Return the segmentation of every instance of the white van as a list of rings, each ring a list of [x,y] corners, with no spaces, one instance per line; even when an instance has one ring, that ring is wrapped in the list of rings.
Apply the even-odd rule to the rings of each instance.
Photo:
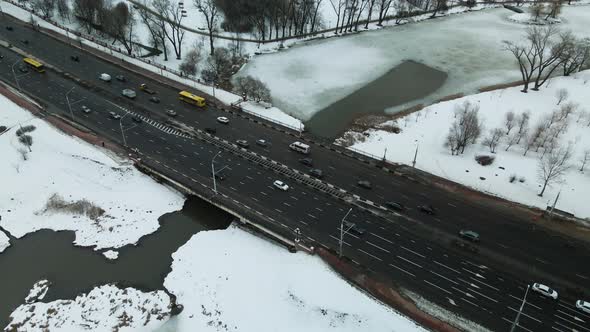
[[[307,154],[309,154],[310,150],[310,146],[306,144],[297,141],[292,143],[289,146],[289,148],[300,153]]]
[[[111,76],[109,74],[103,73],[101,75],[100,73],[99,79],[104,81],[106,82],[110,82],[111,80]]]

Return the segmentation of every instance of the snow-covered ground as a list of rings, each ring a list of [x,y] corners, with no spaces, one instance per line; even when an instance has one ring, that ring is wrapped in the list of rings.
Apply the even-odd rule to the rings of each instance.
[[[158,184],[138,171],[127,160],[119,160],[91,145],[62,133],[14,104],[1,95],[0,124],[12,128],[0,136],[0,149],[2,156],[0,171],[2,186],[0,193],[0,225],[8,232],[18,238],[40,229],[70,230],[76,233],[75,245],[96,247],[95,249],[116,248],[137,242],[139,238],[159,229],[158,217],[165,213],[181,209],[184,201],[182,195]],[[29,134],[34,141],[30,151],[19,141],[16,132],[20,127],[30,125],[36,128]],[[48,203],[53,196],[54,207],[49,207]]]
[[[170,315],[170,298],[164,291],[144,292],[131,288],[120,289],[113,285],[105,285],[93,289],[87,294],[81,294],[73,300],[59,300],[47,303],[37,301],[19,306],[11,315],[11,323],[7,326],[7,330],[14,329],[18,331],[78,331],[87,330],[104,332],[113,331],[150,331],[155,330],[168,320]],[[46,287],[42,288],[34,287],[33,291],[47,292]]]
[[[517,87],[477,94],[446,102],[437,103],[420,111],[397,120],[397,126],[401,128],[401,134],[396,134],[380,130],[367,130],[368,136],[364,142],[353,145],[355,149],[381,156],[387,147],[387,160],[411,165],[417,144],[419,146],[416,167],[426,171],[485,192],[544,209],[547,205],[551,205],[559,191],[561,192],[557,208],[573,213],[577,216],[585,218],[590,217],[590,207],[587,203],[587,199],[590,195],[590,171],[580,172],[582,153],[590,148],[590,118],[588,114],[590,102],[590,71],[584,71],[569,77],[561,77],[550,80],[539,92],[520,93],[521,87]],[[568,131],[559,138],[563,145],[573,144],[574,154],[571,161],[571,167],[564,177],[565,183],[555,183],[547,189],[543,197],[539,197],[541,183],[537,178],[538,159],[542,154],[542,148],[537,152],[533,149],[523,156],[524,150],[522,142],[506,151],[506,136],[500,144],[495,154],[490,153],[490,149],[480,143],[492,128],[504,128],[504,117],[509,110],[518,115],[525,111],[530,111],[530,133],[542,119],[569,102],[578,105],[577,111],[568,117]],[[479,113],[485,127],[482,136],[478,142],[466,149],[464,155],[452,156],[450,150],[443,146],[450,127],[454,120],[454,109],[466,101],[480,106]],[[481,166],[473,159],[478,155],[494,155],[495,161],[491,166]],[[566,89],[569,93],[569,98],[557,105],[557,92],[561,89]],[[510,184],[509,180],[510,175],[515,175],[517,180]]]
[[[184,305],[184,311],[170,322],[170,331],[221,331],[248,331],[373,331],[424,331],[412,322],[371,299],[341,279],[318,258],[302,253],[294,254],[232,226],[228,230],[203,232],[197,234],[173,255],[172,272],[165,278],[165,287],[177,296],[178,302]]]
[[[502,50],[502,40],[516,41],[522,38],[526,25],[507,20],[514,12],[499,8],[460,15],[456,15],[339,38],[312,41],[281,52],[256,56],[238,74],[258,77],[270,87],[274,105],[303,120],[311,118],[315,113],[348,95],[384,74],[405,60],[413,60],[448,73],[448,80],[439,90],[422,100],[399,106],[387,111],[392,112],[420,103],[428,104],[445,96],[462,92],[471,93],[480,87],[517,80],[520,74],[510,53]],[[565,6],[561,15],[564,22],[559,27],[573,30],[576,35],[590,37],[590,31],[587,27],[590,14],[590,6]]]
[[[10,246],[9,238],[8,237],[4,232],[0,231],[0,253],[1,253],[7,248]]]

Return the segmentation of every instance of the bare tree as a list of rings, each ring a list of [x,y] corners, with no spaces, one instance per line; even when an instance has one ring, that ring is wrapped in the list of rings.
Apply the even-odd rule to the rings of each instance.
[[[136,22],[133,9],[128,7],[126,3],[120,1],[114,8],[110,9],[106,8],[102,10],[106,11],[102,24],[104,31],[113,37],[113,42],[118,41],[126,50],[128,55],[131,55],[134,47],[134,29]]]
[[[447,136],[445,140],[444,146],[450,149],[451,150],[451,154],[454,155],[458,154],[458,149],[457,132],[452,130],[451,130]]]
[[[557,100],[557,105],[561,104],[560,103],[568,98],[569,94],[568,90],[564,88],[560,88],[556,93]]]
[[[527,135],[527,131],[525,128],[525,130],[518,132],[520,131],[514,131],[510,134],[507,137],[506,142],[506,146],[505,151],[507,151],[514,145],[519,143],[521,139]]]
[[[36,10],[40,11],[43,18],[51,18],[53,15],[56,3],[56,1],[54,0],[33,0],[31,4],[33,9]]]
[[[496,153],[496,149],[504,135],[504,133],[503,129],[497,128],[490,130],[489,135],[483,140],[482,144],[490,148],[490,152],[492,153]]]
[[[138,12],[140,17],[144,24],[148,29],[152,38],[153,46],[157,49],[162,46],[162,51],[164,55],[164,61],[168,61],[168,55],[166,31],[167,25],[166,21],[164,17],[153,13],[147,9],[152,5],[146,0],[142,1],[142,6],[138,6]]]
[[[505,119],[506,135],[509,135],[512,128],[516,125],[516,121],[514,112],[512,111],[510,111],[505,114]]]
[[[466,146],[474,143],[481,134],[482,126],[478,115],[479,109],[479,105],[472,104],[468,101],[466,101],[462,104],[457,106],[455,110],[456,119],[451,126],[449,133],[453,140],[447,139],[447,143],[452,140],[456,144],[451,148],[461,154],[464,152]]]
[[[521,91],[525,93],[528,92],[528,87],[532,78],[534,71],[537,67],[539,62],[538,55],[536,50],[532,44],[526,45],[521,44],[517,44],[513,42],[507,41],[503,41],[505,50],[509,51],[513,54],[517,61],[521,73],[521,77],[523,84],[523,88]]]
[[[172,3],[170,0],[153,0],[152,5],[161,18],[161,21],[164,25],[163,31],[167,39],[172,45],[177,59],[181,59],[182,53],[182,45],[185,34],[185,31],[182,27],[182,21],[185,16],[182,7],[179,2]]]
[[[523,156],[527,156],[526,155],[530,149],[536,146],[538,146],[538,143],[545,134],[545,132],[547,129],[546,125],[542,122],[541,122],[536,125],[534,130],[533,131],[530,135],[527,135],[525,143],[525,148]]]
[[[382,25],[384,20],[387,16],[388,11],[390,10],[392,6],[393,0],[377,0],[377,4],[379,12],[378,20],[378,24],[376,24],[380,26]]]
[[[200,49],[195,46],[185,55],[183,62],[179,65],[179,69],[184,75],[189,76],[195,76],[197,73],[197,66],[201,58],[201,54]]]
[[[583,68],[584,64],[590,60],[590,38],[585,38],[583,39],[574,39],[572,43],[568,45],[568,46],[562,55],[562,60],[563,72],[564,76],[568,76],[573,73]]]
[[[229,50],[222,47],[218,47],[212,56],[211,54],[207,59],[207,67],[202,73],[202,78],[207,82],[211,83],[218,84],[230,90],[231,90],[231,84],[230,80],[232,73],[232,67],[231,54]]]
[[[214,45],[213,34],[217,27],[218,20],[219,16],[219,12],[214,0],[194,0],[194,5],[201,13],[205,18],[209,34],[210,50],[210,55],[213,55],[214,51]]]
[[[21,156],[24,161],[28,160],[28,153],[27,149],[26,149],[22,147],[18,147],[17,150]],[[20,165],[16,164],[15,166],[18,174],[20,171]]]
[[[530,7],[531,15],[532,16],[534,21],[538,21],[538,20],[545,10],[544,4],[540,3],[535,3]]]
[[[70,21],[70,9],[69,4],[67,0],[56,0],[56,4],[58,15],[62,20],[66,20]]]
[[[396,12],[395,19],[395,24],[399,24],[408,17],[410,16],[409,5],[406,0],[399,0],[394,3],[394,7]]]
[[[530,113],[529,111],[525,111],[521,113],[517,119],[518,132],[520,133],[524,130],[528,130],[529,123],[530,117]],[[519,143],[518,141],[517,144]]]
[[[551,0],[549,4],[549,8],[547,14],[545,18],[546,20],[550,17],[554,19],[558,18],[557,17],[561,12],[562,7],[563,5],[563,1],[561,0]]]
[[[580,160],[582,164],[581,163],[580,172],[582,172],[584,171],[585,164],[590,160],[590,149],[586,149],[588,150],[585,150]]]
[[[446,11],[448,8],[447,0],[434,0],[434,10],[430,18],[434,18],[438,12],[442,11]]]
[[[559,110],[559,121],[563,121],[568,119],[571,114],[575,113],[579,106],[578,104],[571,102],[569,102],[562,105],[561,106]]]
[[[101,0],[74,0],[74,4],[73,9],[74,13],[74,17],[77,18],[80,25],[85,28],[87,33],[91,33],[96,19],[99,13],[104,7],[104,2]]]
[[[246,99],[251,98],[257,102],[264,101],[270,101],[270,91],[264,83],[257,79],[249,75],[248,76],[238,77],[235,84],[234,91],[238,94],[244,96]]]
[[[566,148],[561,147],[554,149],[549,153],[540,158],[538,162],[538,179],[543,183],[541,192],[537,195],[542,197],[547,186],[552,183],[561,181],[566,171],[570,168],[569,161],[572,155],[572,146],[568,145]]]
[[[582,109],[578,112],[578,116],[576,122],[577,123],[578,123],[582,120],[588,117],[589,116],[588,112]]]
[[[567,52],[569,45],[573,42],[574,38],[571,32],[567,32],[559,34],[559,40],[553,43],[552,38],[559,32],[553,25],[541,29],[537,29],[531,40],[534,47],[539,57],[539,64],[536,69],[535,85],[532,89],[536,91],[546,82],[554,71],[565,61],[564,56]]]

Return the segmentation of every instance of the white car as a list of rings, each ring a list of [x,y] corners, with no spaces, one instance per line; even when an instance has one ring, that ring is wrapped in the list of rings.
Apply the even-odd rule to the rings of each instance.
[[[226,117],[217,117],[217,121],[224,124],[228,124],[229,123],[229,119]]]
[[[281,190],[286,191],[289,189],[289,186],[283,182],[279,180],[275,180],[277,181],[274,181],[273,185],[277,188]]]
[[[550,297],[557,301],[558,296],[558,292],[545,285],[537,283],[533,283],[532,290],[537,292],[547,297]]]
[[[84,105],[81,107],[82,111],[83,112],[87,114],[91,112],[91,109]]]
[[[585,312],[586,313],[590,314],[590,302],[582,301],[584,300],[580,300],[576,301],[576,307],[581,310]]]

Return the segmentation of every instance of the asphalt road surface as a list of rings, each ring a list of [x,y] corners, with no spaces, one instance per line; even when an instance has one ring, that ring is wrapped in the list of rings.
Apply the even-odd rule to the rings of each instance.
[[[586,262],[588,257],[586,249],[580,245],[572,249],[565,246],[566,240],[549,236],[546,232],[533,229],[510,211],[491,209],[489,204],[469,200],[461,196],[395,176],[318,146],[312,146],[314,165],[326,173],[324,180],[348,191],[379,203],[391,200],[398,201],[409,208],[402,217],[389,213],[386,220],[354,207],[347,220],[366,230],[364,235],[358,236],[350,233],[345,235],[344,255],[412,290],[431,301],[495,330],[507,330],[515,316],[527,284],[535,280],[487,264],[481,256],[459,252],[444,241],[431,241],[432,232],[422,233],[417,221],[409,221],[404,215],[452,235],[462,228],[474,229],[483,235],[482,247],[528,265],[533,273],[543,271],[575,283],[587,283],[590,272]],[[139,150],[146,161],[163,166],[174,177],[183,182],[191,181],[211,184],[211,159],[219,150],[210,144],[177,135],[159,124],[165,109],[172,108],[178,112],[177,120],[199,128],[217,127],[217,135],[230,141],[245,139],[250,141],[252,150],[299,170],[308,170],[299,161],[302,156],[287,149],[294,138],[274,129],[255,124],[241,117],[210,108],[203,111],[177,101],[177,90],[160,85],[84,53],[72,50],[63,44],[10,22],[14,31],[0,29],[0,37],[34,54],[40,59],[110,91],[111,95],[89,91],[51,71],[41,74],[31,71],[24,73],[18,71],[20,57],[6,50],[0,51],[4,57],[0,62],[0,78],[14,85],[13,67],[22,90],[46,102],[51,111],[69,114],[65,96],[67,92],[75,119],[103,135],[121,143],[121,125],[125,131],[128,145]],[[216,169],[222,169],[227,178],[217,183],[219,191],[238,201],[246,203],[289,229],[300,228],[305,237],[334,249],[338,247],[340,221],[352,205],[291,181],[230,153],[224,152],[215,159]],[[577,299],[562,291],[560,300],[553,302],[530,293],[518,330],[527,331],[590,331],[590,316],[577,311],[572,304]],[[143,82],[158,92],[161,103],[156,105],[148,101],[148,95],[138,90],[138,99],[129,104],[118,97],[122,88],[137,88]],[[142,123],[136,124],[127,116],[121,122],[108,118],[111,111],[124,115],[122,108],[147,110]],[[98,81],[97,76],[103,72],[113,75],[123,73],[128,79],[127,83]],[[422,215],[415,207],[428,202],[438,210],[435,216]],[[373,182],[373,190],[358,189],[355,184],[360,178]],[[292,187],[286,192],[275,189],[271,184],[278,178]],[[252,142],[260,137],[272,143],[266,148],[255,146]],[[230,117],[230,125],[221,125],[215,120],[217,116]],[[80,62],[71,62],[70,54],[80,54]],[[93,110],[88,114],[81,112],[82,105]],[[18,43],[26,37],[28,45]],[[558,285],[549,285],[561,291]]]

